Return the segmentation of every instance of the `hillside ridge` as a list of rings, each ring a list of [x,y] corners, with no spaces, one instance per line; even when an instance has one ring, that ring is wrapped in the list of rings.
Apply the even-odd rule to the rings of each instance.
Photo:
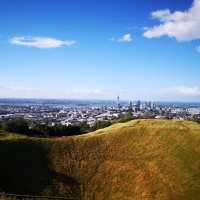
[[[36,194],[73,197],[77,197],[86,200],[119,200],[123,199],[128,200],[200,200],[200,125],[194,122],[188,121],[156,120],[134,120],[129,122],[116,124],[84,135],[47,139],[30,138],[22,136],[11,135],[0,137],[0,190],[7,192],[11,192],[25,194]]]

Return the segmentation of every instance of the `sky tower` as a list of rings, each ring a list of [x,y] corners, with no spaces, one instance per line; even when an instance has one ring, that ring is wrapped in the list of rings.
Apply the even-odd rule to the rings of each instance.
[[[117,107],[120,108],[120,98],[121,97],[117,96]]]

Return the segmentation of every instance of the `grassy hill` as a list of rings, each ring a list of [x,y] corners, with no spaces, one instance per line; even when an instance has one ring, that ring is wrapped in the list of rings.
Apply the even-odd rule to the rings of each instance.
[[[7,192],[26,194],[40,194],[47,195],[79,197],[84,200],[181,200],[200,200],[200,125],[196,123],[187,121],[147,120],[135,120],[126,123],[116,124],[110,127],[87,134],[83,135],[63,138],[51,139],[38,139],[15,135],[8,135],[0,134],[0,190]]]

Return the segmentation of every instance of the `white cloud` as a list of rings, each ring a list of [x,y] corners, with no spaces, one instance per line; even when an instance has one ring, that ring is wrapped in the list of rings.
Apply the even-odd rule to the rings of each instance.
[[[166,10],[161,10],[155,11],[151,13],[153,19],[154,18],[164,22],[166,18],[168,18],[170,15],[170,10],[168,9],[164,9]]]
[[[10,84],[8,85],[0,85],[0,98],[26,98],[69,98],[69,99],[73,98],[78,99],[83,98],[87,99],[92,98],[90,99],[95,98],[97,99],[103,97],[104,93],[104,92],[99,89],[92,88],[90,89],[84,89],[86,88],[78,89],[67,89],[67,90],[63,88],[59,88],[51,90],[46,88],[42,88],[42,89],[27,87],[23,87],[17,84],[16,85]]]
[[[197,86],[177,86],[173,87],[167,88],[164,89],[164,93],[171,94],[181,97],[196,97],[200,96],[200,88]]]
[[[35,89],[28,87],[14,86],[8,86],[0,85],[0,89],[1,91],[4,90],[19,91],[32,91]]]
[[[124,34],[120,39],[119,37],[118,42],[128,43],[132,41],[132,37],[130,33],[126,33],[128,34]]]
[[[0,97],[29,97],[27,98],[32,97],[32,94],[39,94],[40,91],[36,89],[27,87],[15,86],[8,86],[0,85]]]
[[[164,10],[159,10],[151,13],[152,18],[160,21],[160,24],[150,28],[143,33],[143,36],[147,38],[154,38],[163,36],[167,36],[172,38],[176,38],[176,40],[181,42],[185,41],[189,41],[193,40],[200,39],[200,0],[194,0],[192,7],[185,11],[178,11],[172,12],[168,9]]]
[[[43,37],[13,37],[12,39],[11,37],[10,43],[15,45],[19,45],[28,47],[43,48],[56,48],[64,46],[70,46],[75,44],[77,42],[73,40],[61,40],[53,38]]]

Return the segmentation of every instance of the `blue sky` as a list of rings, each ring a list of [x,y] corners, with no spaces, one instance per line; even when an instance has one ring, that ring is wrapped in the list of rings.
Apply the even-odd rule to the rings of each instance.
[[[91,99],[115,99],[118,94],[123,99],[161,100],[172,101],[200,101],[200,92],[200,14],[200,0],[158,0],[103,0],[99,1],[95,0],[40,0],[2,0],[0,8],[0,97],[50,98]]]

